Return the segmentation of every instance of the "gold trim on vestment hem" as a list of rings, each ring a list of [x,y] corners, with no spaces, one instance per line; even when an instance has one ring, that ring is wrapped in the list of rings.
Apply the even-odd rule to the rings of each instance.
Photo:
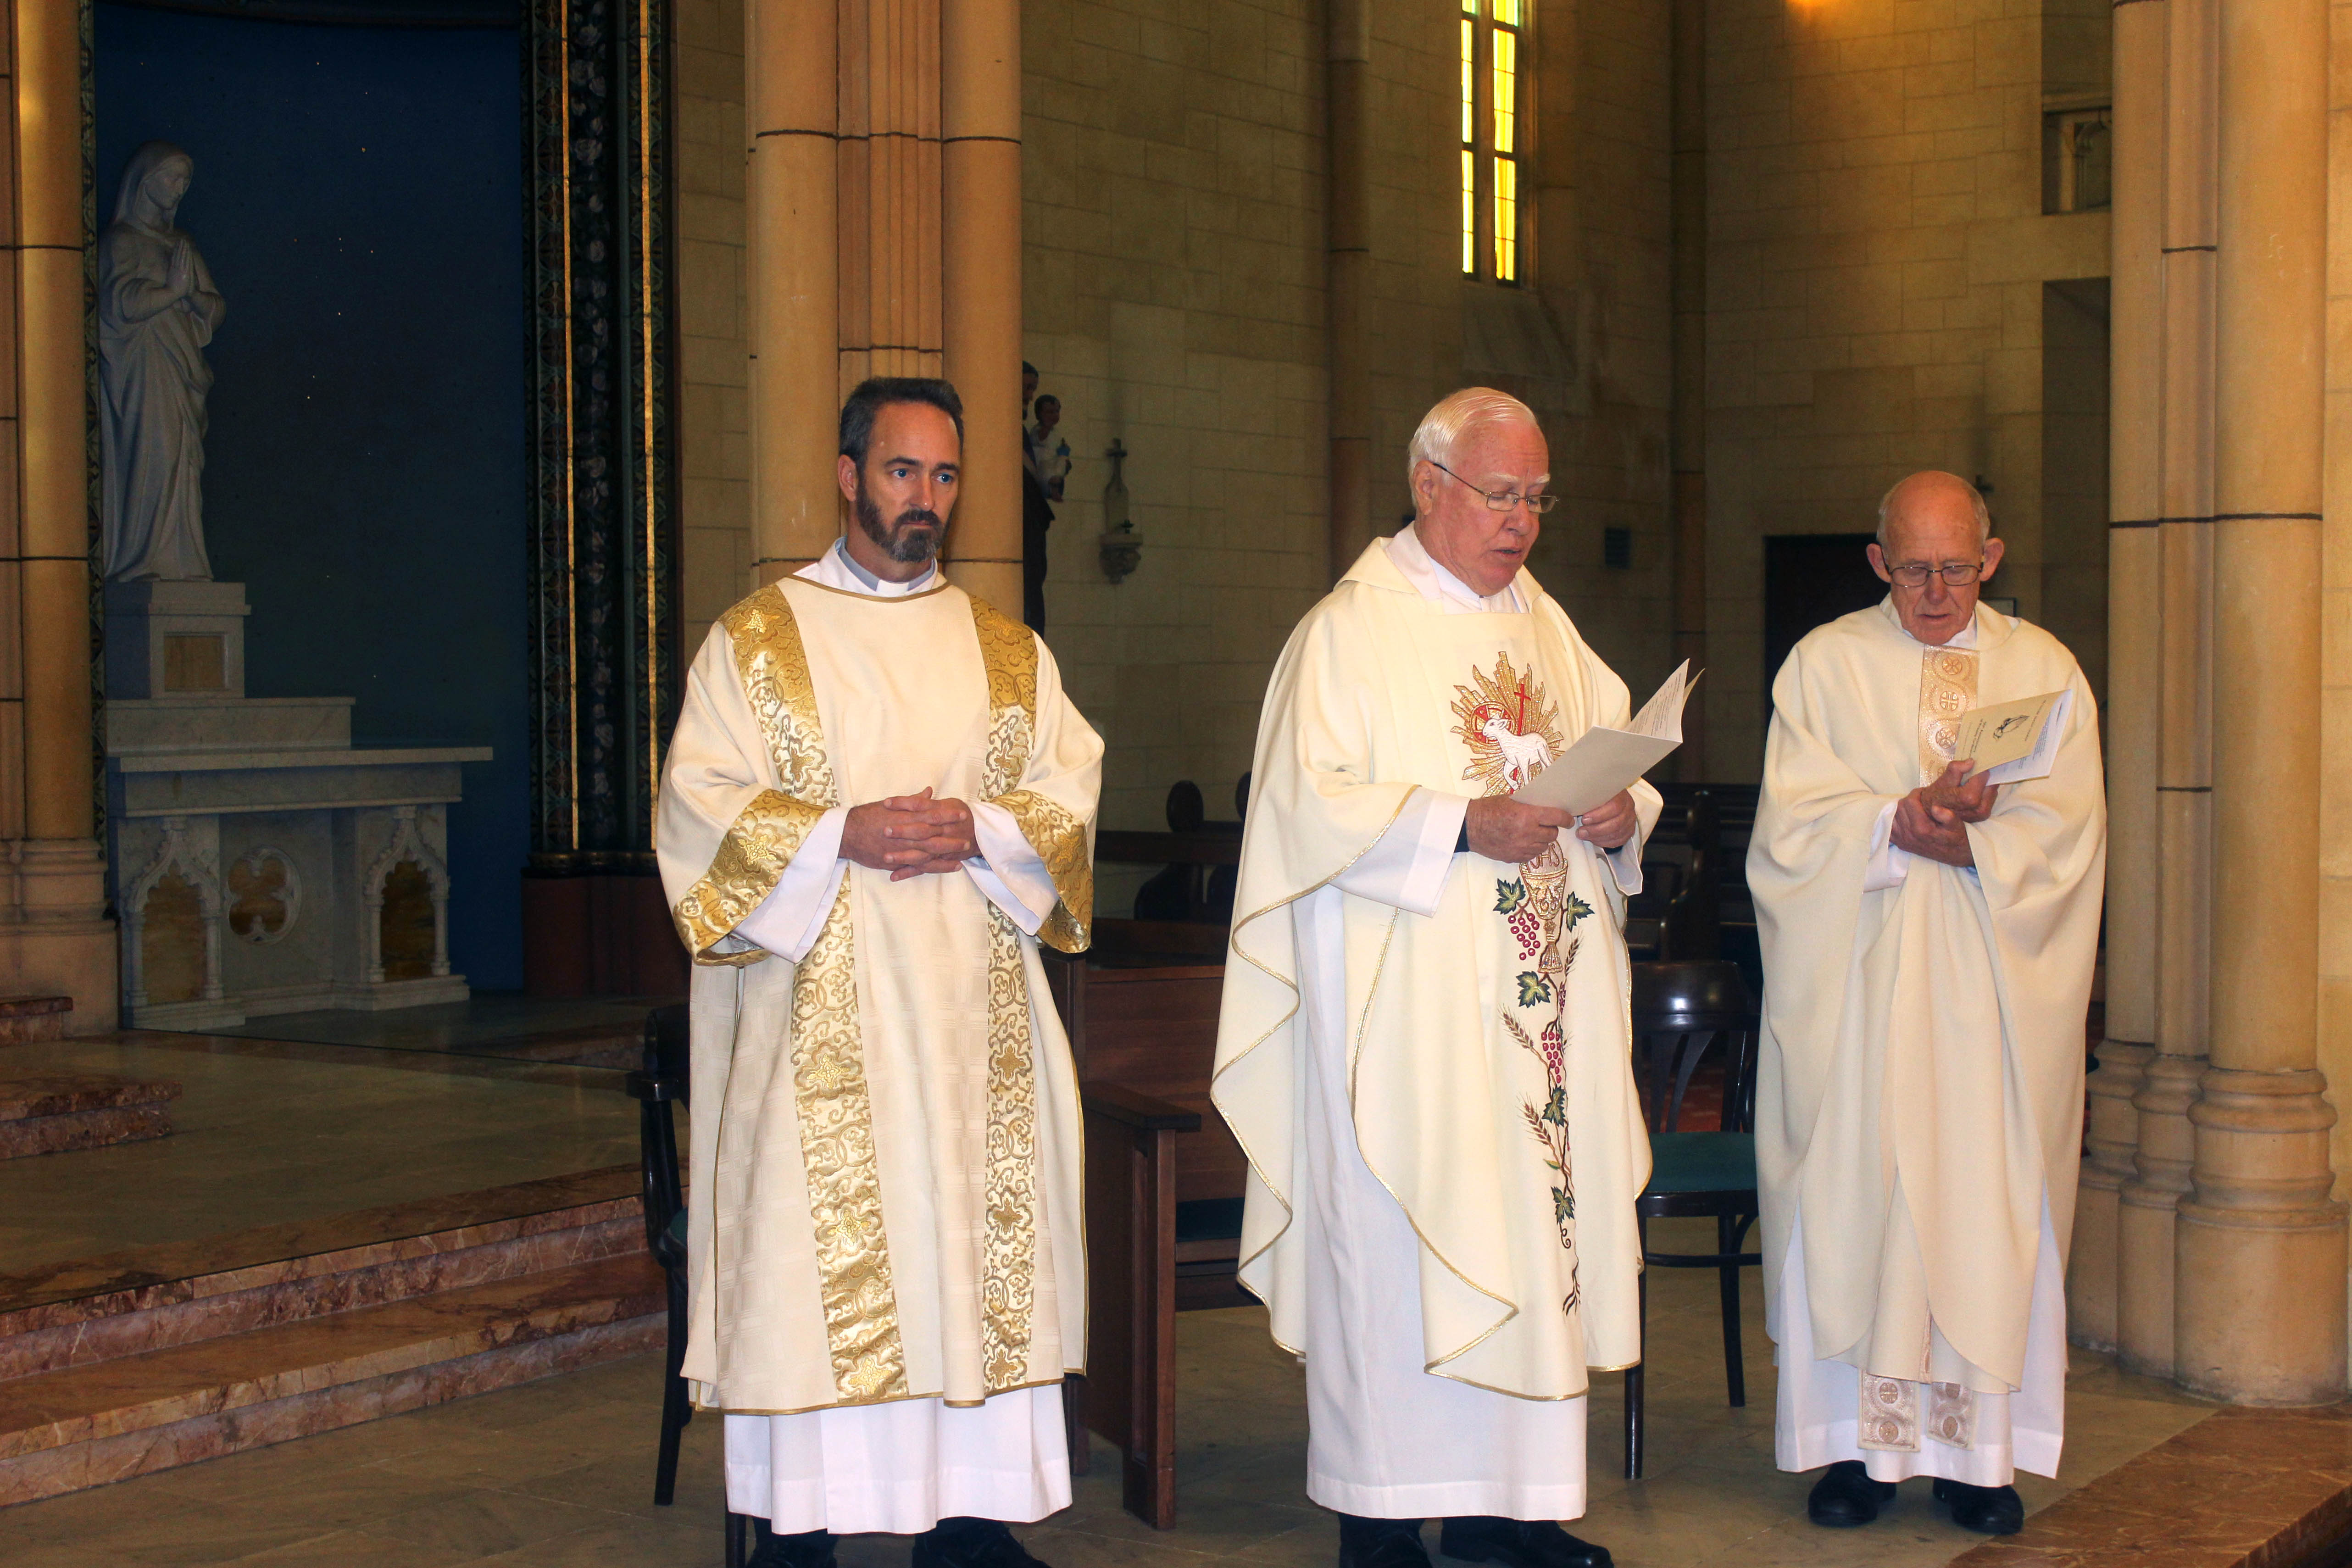
[[[696,1412],[743,1416],[789,1416],[830,1410],[869,1406],[935,1398],[950,1408],[977,1408],[987,1401],[947,1400],[942,1390],[927,1393],[902,1393],[878,1398],[841,1400],[828,1404],[786,1408],[730,1406],[714,1405],[697,1399],[690,1401]],[[1073,1368],[1057,1377],[1042,1379],[991,1393],[989,1399],[1002,1394],[1059,1385],[1069,1377],[1086,1375],[1083,1368]]]
[[[853,1400],[889,1394],[906,1387],[905,1362],[887,1247],[869,1086],[865,1072],[849,881],[844,878],[815,943],[796,969],[791,997],[792,1063],[822,1300],[836,1386]]]
[[[1298,1015],[1301,994],[1296,978],[1283,975],[1240,946],[1241,932],[1255,921],[1322,889],[1348,871],[1383,839],[1401,818],[1405,807],[1423,786],[1409,784],[1388,822],[1349,858],[1313,885],[1254,912],[1234,924],[1228,950],[1292,992],[1294,1001],[1289,1010],[1228,1062],[1212,1071],[1211,1098],[1214,1106],[1216,1085],[1223,1077]],[[1285,1222],[1260,1249],[1236,1261],[1236,1274],[1265,1254],[1286,1232],[1295,1218],[1295,1207],[1269,1177],[1237,1127],[1227,1124],[1251,1169],[1285,1211]]]
[[[728,936],[770,896],[808,836],[828,809],[771,789],[759,795],[745,807],[727,831],[705,875],[681,899],[672,913],[677,931],[696,963],[740,966],[769,956],[764,950],[714,955],[710,950]]]
[[[845,589],[793,574],[778,580],[779,584],[789,581],[821,591],[870,603],[884,605],[897,605],[920,601],[946,591],[952,585],[942,570],[940,582],[934,587],[909,594],[886,595],[867,591]]]

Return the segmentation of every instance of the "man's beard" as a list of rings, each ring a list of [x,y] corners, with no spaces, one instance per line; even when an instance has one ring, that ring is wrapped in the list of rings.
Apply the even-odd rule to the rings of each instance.
[[[907,564],[930,561],[937,555],[944,528],[943,521],[928,508],[915,507],[901,512],[894,523],[885,526],[879,507],[869,498],[861,475],[855,507],[861,531],[893,561]]]

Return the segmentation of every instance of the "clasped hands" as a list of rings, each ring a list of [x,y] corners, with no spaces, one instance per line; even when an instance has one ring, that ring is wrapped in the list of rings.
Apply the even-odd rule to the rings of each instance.
[[[1905,851],[1955,867],[1973,868],[1975,861],[1966,825],[1985,820],[1990,815],[1999,788],[1982,775],[1968,778],[1971,760],[1954,760],[1937,781],[1910,792],[1896,803],[1889,841]]]
[[[1559,831],[1575,825],[1578,837],[1606,850],[1620,847],[1631,838],[1639,822],[1630,793],[1622,792],[1579,817],[1564,810],[1525,805],[1505,795],[1481,797],[1471,802],[1465,820],[1470,849],[1490,859],[1508,864],[1523,864],[1536,858],[1555,843]]]
[[[973,814],[965,801],[936,797],[929,786],[916,795],[889,797],[853,807],[846,814],[839,853],[858,865],[890,872],[893,882],[928,874],[943,874],[962,870],[964,861],[979,857]]]

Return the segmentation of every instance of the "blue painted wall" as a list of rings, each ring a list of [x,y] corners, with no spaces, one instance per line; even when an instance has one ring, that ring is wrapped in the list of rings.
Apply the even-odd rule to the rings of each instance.
[[[252,696],[353,695],[359,744],[488,743],[496,760],[465,769],[465,800],[450,811],[452,963],[479,989],[520,988],[519,871],[528,854],[524,472],[524,310],[520,47],[516,32],[294,26],[100,5],[95,9],[100,222],[109,219],[124,161],[142,141],[165,139],[191,153],[196,174],[181,215],[230,307],[215,340],[205,483],[207,540],[215,575],[248,584],[247,688]]]

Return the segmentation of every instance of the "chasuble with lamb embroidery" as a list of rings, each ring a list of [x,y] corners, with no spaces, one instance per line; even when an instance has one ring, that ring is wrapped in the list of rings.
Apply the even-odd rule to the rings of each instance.
[[[1436,564],[1410,529],[1374,543],[1294,632],[1276,667],[1261,719],[1223,994],[1213,1099],[1250,1158],[1240,1279],[1267,1303],[1276,1342],[1306,1358],[1309,1405],[1309,1498],[1344,1513],[1372,1518],[1490,1515],[1556,1521],[1584,1510],[1583,1402],[1591,1368],[1625,1366],[1639,1356],[1633,1202],[1648,1173],[1648,1145],[1630,1068],[1623,896],[1639,886],[1640,836],[1614,853],[1567,835],[1527,865],[1502,865],[1455,847],[1472,799],[1507,792],[1595,724],[1627,721],[1627,691],[1528,574],[1484,599]],[[1660,798],[1644,784],[1634,789],[1643,832],[1656,821]]]

